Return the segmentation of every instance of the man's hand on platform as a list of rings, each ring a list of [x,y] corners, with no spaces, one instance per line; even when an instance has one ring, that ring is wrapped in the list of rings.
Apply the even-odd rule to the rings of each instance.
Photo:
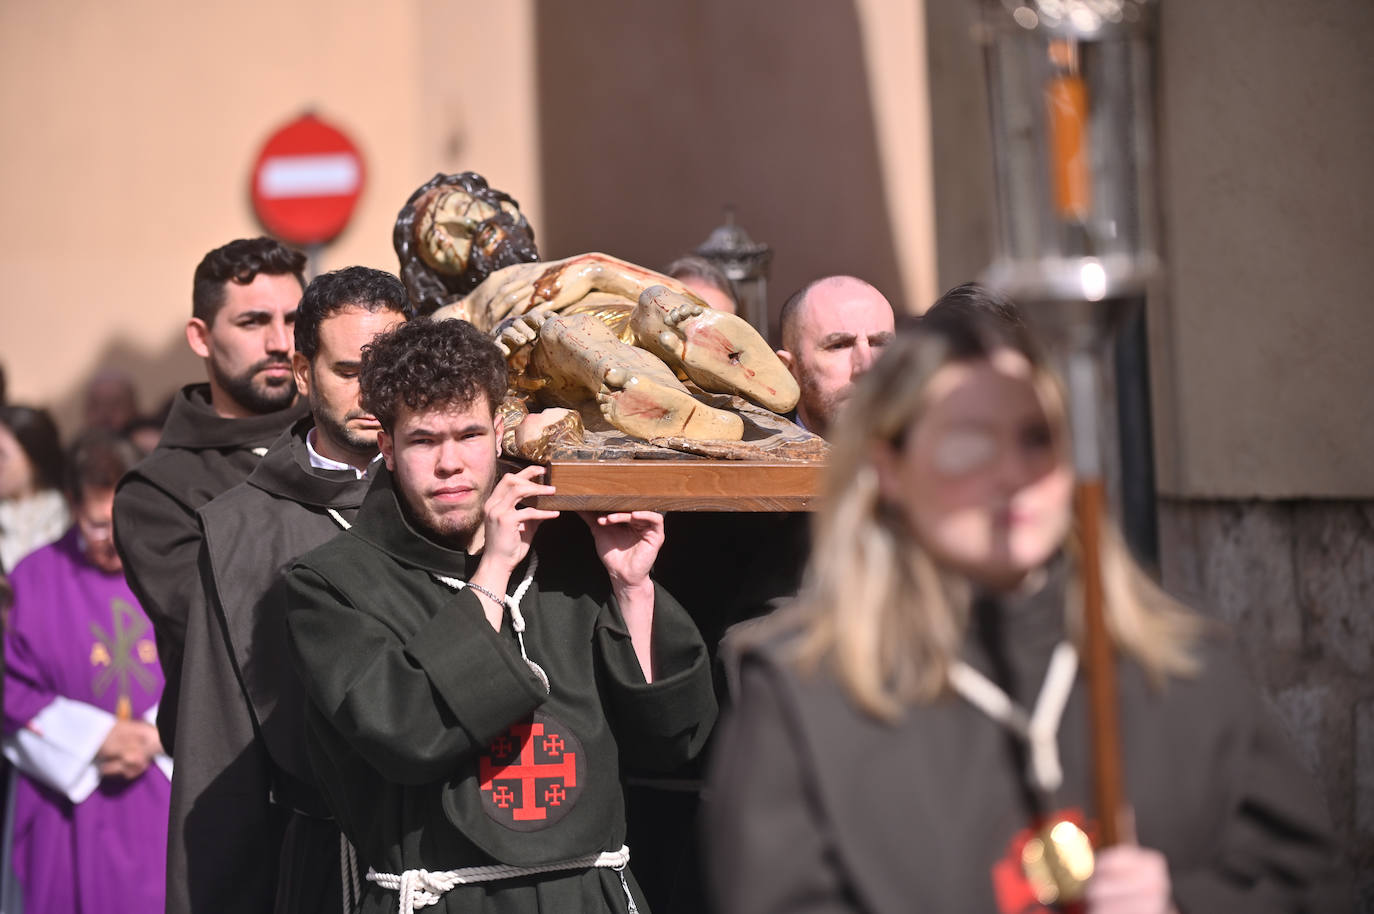
[[[499,479],[485,504],[483,562],[492,561],[494,570],[502,571],[508,576],[527,554],[535,532],[542,521],[557,517],[559,512],[528,507],[521,504],[522,499],[554,494],[555,488],[536,481],[545,473],[545,467],[532,464],[515,473],[507,474]]]
[[[496,594],[507,594],[511,574],[528,553],[533,537],[541,521],[557,517],[559,512],[524,506],[520,503],[525,498],[554,494],[555,488],[535,481],[546,472],[543,466],[531,465],[515,473],[507,474],[499,479],[484,506],[482,559],[471,579],[472,584]],[[505,608],[484,597],[482,602],[489,622],[499,631]]]
[[[646,511],[603,513],[578,512],[592,530],[597,552],[610,577],[613,593],[619,605],[646,680],[653,682],[651,640],[654,606],[654,585],[649,575],[664,540],[664,519],[660,513]]]
[[[664,520],[661,514],[648,511],[635,511],[599,514],[591,512],[578,512],[592,531],[598,553],[617,591],[641,586],[646,582],[664,540]]]

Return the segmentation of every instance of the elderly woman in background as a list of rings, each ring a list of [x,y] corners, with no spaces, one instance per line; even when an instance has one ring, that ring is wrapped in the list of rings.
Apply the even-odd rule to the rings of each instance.
[[[835,431],[827,498],[816,519],[814,555],[798,605],[743,634],[738,702],[718,736],[705,823],[711,890],[719,913],[1082,910],[1104,912],[1331,910],[1350,906],[1330,881],[1333,851],[1323,803],[1233,661],[1199,617],[1167,596],[1139,570],[1113,531],[1101,550],[1109,628],[1121,659],[1117,673],[1126,788],[1135,841],[1091,853],[1093,821],[1085,688],[1078,674],[1081,578],[1071,509],[1073,481],[1063,395],[1022,328],[999,315],[991,299],[939,309],[893,343],[857,388]]]
[[[171,768],[153,724],[164,683],[150,624],[124,578],[112,534],[114,487],[138,458],[132,443],[105,429],[84,432],[69,454],[67,483],[76,522],[60,539],[29,554],[10,576],[15,601],[4,636],[3,754],[16,767],[5,847],[8,867],[0,911],[141,914],[163,910]]]
[[[11,570],[28,553],[59,538],[71,523],[71,516],[62,491],[64,460],[58,432],[49,414],[44,410],[15,405],[0,406],[0,569]]]

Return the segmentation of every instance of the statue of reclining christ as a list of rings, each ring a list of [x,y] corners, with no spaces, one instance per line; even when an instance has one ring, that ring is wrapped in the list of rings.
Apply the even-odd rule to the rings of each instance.
[[[640,455],[660,447],[718,457],[812,459],[824,453],[824,444],[777,415],[793,409],[800,393],[794,379],[757,331],[740,317],[711,309],[675,280],[604,254],[592,253],[540,263],[530,226],[512,198],[490,187],[480,175],[437,175],[414,193],[399,214],[393,237],[405,283],[419,310],[436,318],[461,318],[494,336],[510,364],[513,396],[507,398],[505,449],[513,455],[541,459],[597,441],[615,441],[620,449]],[[530,402],[549,409],[528,416]],[[589,452],[607,455],[604,446],[594,445]]]

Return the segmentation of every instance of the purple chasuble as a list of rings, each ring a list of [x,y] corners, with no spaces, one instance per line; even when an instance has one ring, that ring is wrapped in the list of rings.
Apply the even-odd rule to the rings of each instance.
[[[4,733],[8,738],[61,697],[141,720],[156,704],[164,687],[151,625],[121,574],[107,575],[85,562],[75,527],[55,543],[34,552],[17,566],[10,578],[16,597],[5,642]],[[16,770],[12,867],[23,890],[25,914],[56,912],[143,914],[163,911],[170,781],[156,763],[134,781],[103,777],[92,793],[79,803]]]

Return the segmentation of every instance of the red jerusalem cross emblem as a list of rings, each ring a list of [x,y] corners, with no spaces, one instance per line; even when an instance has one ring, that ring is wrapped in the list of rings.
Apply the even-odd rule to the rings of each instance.
[[[509,828],[519,831],[534,831],[551,825],[567,814],[579,797],[585,761],[583,750],[575,735],[565,726],[543,713],[536,713],[531,720],[515,724],[491,741],[488,752],[479,757],[479,785],[484,811],[492,818]]]

